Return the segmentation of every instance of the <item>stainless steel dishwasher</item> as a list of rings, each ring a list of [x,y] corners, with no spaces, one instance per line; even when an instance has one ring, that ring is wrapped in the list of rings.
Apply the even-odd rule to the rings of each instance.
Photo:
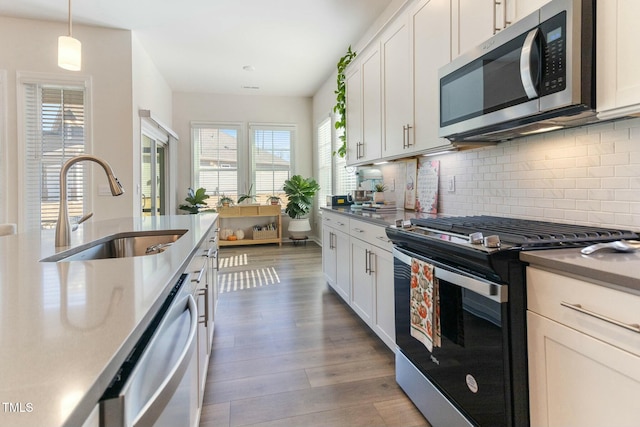
[[[183,285],[188,282],[188,274],[183,274],[141,338],[102,397],[100,403],[100,427],[193,426],[193,408],[197,406],[194,383],[197,379],[197,364],[195,357],[197,322],[197,311],[195,301]]]

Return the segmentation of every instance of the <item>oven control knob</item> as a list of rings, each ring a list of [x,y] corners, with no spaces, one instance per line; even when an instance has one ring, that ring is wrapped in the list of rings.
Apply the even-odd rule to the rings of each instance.
[[[469,242],[472,244],[482,244],[483,240],[483,234],[480,232],[476,232],[469,235]]]
[[[500,239],[498,235],[492,235],[490,236],[484,237],[484,241],[483,245],[488,248],[499,248],[501,244]]]

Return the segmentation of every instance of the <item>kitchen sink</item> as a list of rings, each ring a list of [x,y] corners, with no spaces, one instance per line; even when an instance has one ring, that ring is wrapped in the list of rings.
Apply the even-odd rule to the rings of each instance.
[[[183,235],[188,231],[186,230],[160,230],[156,231],[132,232],[124,232],[102,238],[56,254],[41,260],[43,262],[60,262],[92,260],[131,257],[157,254],[162,252],[168,248]]]

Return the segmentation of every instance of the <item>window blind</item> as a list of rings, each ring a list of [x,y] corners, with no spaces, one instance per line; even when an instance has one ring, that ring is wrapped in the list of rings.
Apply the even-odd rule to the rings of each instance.
[[[204,187],[213,198],[208,202],[210,206],[215,206],[221,194],[236,199],[238,192],[238,149],[240,129],[235,126],[208,124],[202,125],[192,125],[192,134],[194,157],[194,184],[197,188]]]
[[[291,169],[292,149],[295,139],[295,126],[250,125],[252,170],[253,174],[253,188],[252,193],[256,195],[258,203],[264,203],[269,195],[278,194],[282,195],[284,182],[291,176]]]
[[[26,215],[26,228],[31,229],[38,228],[42,229],[54,228],[57,220],[60,196],[59,175],[63,163],[70,158],[85,152],[85,89],[81,87],[60,87],[35,84],[25,84],[24,90],[25,120],[25,175],[24,192]],[[85,171],[83,163],[75,164],[69,171],[67,183],[70,217],[80,217],[84,210],[84,195]]]
[[[320,186],[320,189],[318,193],[318,203],[317,210],[326,204],[326,196],[331,195],[332,193],[332,156],[331,123],[331,119],[329,116],[319,124],[317,128],[318,175],[318,182]]]
[[[355,168],[346,166],[346,157],[341,157],[337,155],[335,157],[334,174],[335,183],[334,186],[334,191],[339,195],[345,195],[356,189],[357,182],[356,181]],[[336,134],[333,140],[334,147],[333,151],[337,151],[342,144],[340,137],[341,134],[344,133],[344,129],[340,129]],[[338,116],[334,119],[339,120]]]

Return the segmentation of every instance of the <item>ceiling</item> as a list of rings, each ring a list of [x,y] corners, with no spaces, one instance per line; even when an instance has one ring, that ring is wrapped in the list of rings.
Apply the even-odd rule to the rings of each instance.
[[[312,96],[334,71],[336,63],[350,44],[355,44],[393,0],[109,0],[76,0],[72,5],[73,23],[132,30],[146,50],[172,89],[177,92],[205,92],[214,93],[295,96]],[[68,10],[67,0],[0,0],[0,15],[66,22]]]

